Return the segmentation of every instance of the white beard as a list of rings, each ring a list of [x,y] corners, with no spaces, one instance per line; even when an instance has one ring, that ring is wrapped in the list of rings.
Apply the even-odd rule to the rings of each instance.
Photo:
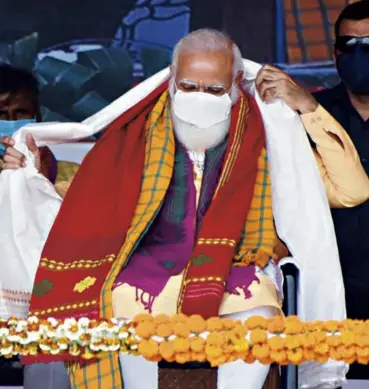
[[[172,109],[172,119],[174,132],[178,140],[188,151],[199,152],[203,152],[219,145],[225,138],[228,135],[231,121],[231,115],[224,121],[207,128],[201,128],[193,124],[187,123],[176,116]],[[233,106],[236,103],[239,97],[239,91],[237,86],[233,85],[230,94]],[[172,99],[175,92],[175,87],[174,78],[172,78],[169,83],[169,92]]]

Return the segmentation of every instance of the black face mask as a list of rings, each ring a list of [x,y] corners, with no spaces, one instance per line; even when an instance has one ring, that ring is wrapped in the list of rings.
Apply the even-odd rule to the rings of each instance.
[[[337,68],[339,76],[348,89],[352,92],[358,95],[369,95],[369,52],[366,47],[361,47],[361,43],[357,43],[352,51],[340,53],[337,57]]]

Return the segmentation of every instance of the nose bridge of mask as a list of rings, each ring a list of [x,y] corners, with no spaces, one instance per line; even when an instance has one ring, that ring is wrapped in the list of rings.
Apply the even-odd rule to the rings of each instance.
[[[221,96],[216,96],[208,93],[200,92],[184,92],[178,89],[174,96],[173,103],[173,111],[176,116],[183,121],[197,126],[201,128],[207,128],[224,121],[228,118],[232,104],[229,95],[225,94]]]

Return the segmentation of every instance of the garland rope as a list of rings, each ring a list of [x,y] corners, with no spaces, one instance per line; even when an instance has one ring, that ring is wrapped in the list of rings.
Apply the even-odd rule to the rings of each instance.
[[[129,321],[119,320],[91,320],[87,318],[58,320],[51,318],[44,321],[32,316],[27,319],[11,318],[7,320],[0,320],[0,356],[9,358],[15,355],[27,355],[68,353],[74,357],[78,356],[87,359],[99,357],[104,353],[119,352],[141,355],[150,361],[166,361],[179,363],[208,361],[214,367],[229,362],[241,359],[248,363],[259,361],[264,364],[277,363],[281,365],[293,364],[297,365],[305,361],[313,361],[324,363],[331,359],[351,364],[355,362],[362,364],[369,364],[369,321],[358,321],[354,320],[301,322],[295,315],[285,319],[278,317],[267,319],[260,317],[251,317],[244,322],[218,318],[203,319],[199,316],[187,317],[181,313],[170,318],[164,315],[154,316],[142,314]]]

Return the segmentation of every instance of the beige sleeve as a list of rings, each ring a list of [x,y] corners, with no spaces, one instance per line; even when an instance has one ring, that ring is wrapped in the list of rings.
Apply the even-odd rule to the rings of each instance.
[[[364,169],[361,164],[358,154],[350,138],[346,132],[342,127],[323,107],[319,106],[315,112],[302,115],[300,115],[307,132],[316,144],[316,149],[314,152],[321,175],[323,179],[329,201],[332,208],[339,208],[352,207],[360,204],[369,199],[369,179]]]

